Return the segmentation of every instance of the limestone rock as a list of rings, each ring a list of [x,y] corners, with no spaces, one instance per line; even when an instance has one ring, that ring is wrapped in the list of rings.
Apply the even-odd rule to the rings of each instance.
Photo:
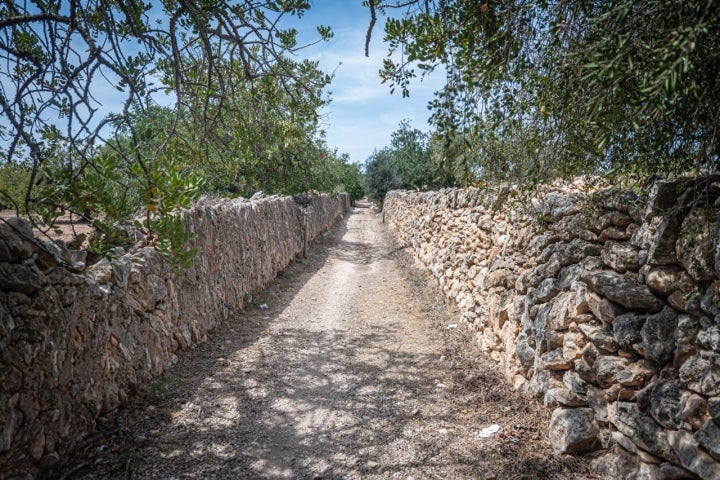
[[[613,356],[601,356],[603,355],[597,357],[593,365],[598,383],[601,387],[608,388],[616,382],[616,374],[627,367],[628,361],[622,358]]]
[[[631,439],[618,431],[612,431],[611,434],[611,439],[619,445],[625,450],[630,453],[637,454],[638,450],[637,446],[633,443]]]
[[[698,349],[697,336],[700,331],[703,327],[703,323],[699,318],[687,315],[679,315],[678,320],[678,325],[675,331],[675,337],[676,349],[673,361],[673,366],[677,369],[682,365],[691,357],[696,354]]]
[[[702,394],[709,396],[716,396],[720,395],[720,354],[703,350],[690,357],[682,364],[679,370],[679,374],[680,380],[686,384],[688,388]]]
[[[589,342],[585,346],[582,351],[582,355],[584,360],[591,366],[593,366],[595,361],[600,354],[599,350],[597,348],[593,343]]]
[[[0,263],[0,287],[5,291],[12,291],[27,294],[33,294],[42,288],[42,280],[41,276],[34,267],[21,264],[16,264]]]
[[[588,292],[586,298],[588,308],[596,318],[606,325],[612,324],[617,316],[626,313],[620,307],[606,299],[592,292]]]
[[[553,245],[558,260],[561,266],[564,267],[572,264],[576,264],[587,257],[600,255],[600,247],[594,244],[579,239],[575,239],[568,243],[560,243]]]
[[[613,337],[621,349],[628,351],[634,351],[633,345],[642,341],[641,332],[643,326],[646,320],[646,316],[634,313],[626,313],[615,318],[612,324],[613,330]]]
[[[683,270],[676,266],[665,265],[652,267],[648,272],[646,279],[646,283],[650,290],[661,295],[667,296],[678,290],[684,293],[691,291],[695,285],[691,277]]]
[[[107,258],[102,258],[102,259],[87,269],[87,271],[94,279],[98,284],[105,284],[109,283],[112,277],[112,265]]]
[[[660,379],[653,384],[650,397],[651,406],[650,413],[655,420],[666,428],[675,429],[681,427],[681,422],[677,419],[680,409],[681,393],[680,389],[681,385],[679,381],[673,380]]]
[[[634,192],[630,190],[624,190],[611,189],[598,192],[593,196],[595,200],[600,207],[606,210],[610,210],[609,214],[618,214],[612,218],[622,217],[631,217],[635,215],[640,203],[638,195]],[[623,226],[630,222],[625,220],[614,220],[613,224]]]
[[[714,259],[715,273],[716,277],[720,278],[720,242],[718,242],[715,251],[715,261]]]
[[[668,430],[667,435],[668,441],[677,455],[683,467],[698,475],[702,480],[716,480],[720,479],[720,462],[715,461],[711,456],[700,449],[698,443],[690,432],[683,430]]]
[[[639,268],[641,264],[638,249],[626,243],[622,243],[614,241],[607,241],[602,251],[601,258],[605,264],[617,272],[623,273],[629,270],[635,270]]]
[[[616,211],[605,212],[599,211],[593,215],[593,221],[590,229],[595,232],[599,233],[610,226],[625,227],[634,222],[633,221],[632,217],[624,213]]]
[[[682,391],[681,398],[678,407],[677,420],[690,424],[694,431],[701,428],[707,418],[708,402],[705,397],[689,391]]]
[[[675,341],[678,346],[685,345],[694,345],[697,339],[698,333],[702,330],[703,326],[699,318],[687,315],[678,315],[678,323],[674,333]]]
[[[598,326],[586,323],[586,324],[577,325],[581,332],[597,347],[607,352],[615,352],[618,350],[619,346],[614,337]]]
[[[598,242],[606,242],[610,240],[625,240],[630,239],[633,233],[631,227],[635,227],[632,225],[625,229],[615,226],[611,226],[603,230],[598,237]]]
[[[614,451],[605,453],[598,457],[593,459],[591,463],[592,468],[601,475],[603,479],[636,479],[639,473],[640,463],[637,456],[620,448],[615,447]]]
[[[594,411],[595,419],[599,422],[605,423],[609,422],[608,409],[608,401],[602,389],[597,388],[589,385],[586,394],[586,398],[590,407]]]
[[[7,224],[0,222],[0,262],[20,262],[29,258],[33,255],[33,246],[28,239],[33,239],[33,234],[32,229],[28,221],[19,217],[13,217],[5,220]]]
[[[711,316],[716,317],[720,314],[720,280],[714,282],[710,285],[700,301],[700,307],[703,311]]]
[[[708,398],[708,412],[711,416],[714,421],[720,425],[720,397],[716,397]]]
[[[563,376],[563,383],[570,391],[575,393],[579,395],[586,395],[588,387],[588,382],[584,380],[578,372],[570,370],[565,372]]]
[[[562,349],[558,348],[547,352],[541,355],[541,368],[548,370],[568,370],[573,368],[574,364],[573,360],[570,360],[564,357]]]
[[[527,334],[521,332],[518,336],[515,343],[515,350],[522,365],[527,368],[531,367],[534,363],[535,359],[535,349],[530,346]]]
[[[589,383],[597,383],[597,378],[596,378],[594,369],[582,358],[574,360],[574,371],[585,381]]]
[[[585,270],[584,266],[580,264],[573,264],[562,268],[558,275],[556,286],[559,290],[566,290],[570,289],[573,285],[580,277]]]
[[[533,271],[533,275],[529,282],[531,286],[536,287],[543,279],[556,277],[560,271],[562,267],[555,253],[547,262],[537,266]]]
[[[620,371],[616,374],[616,379],[620,385],[628,387],[644,387],[652,378],[656,373],[656,369],[652,363],[646,360],[640,360],[630,364],[624,369]]]
[[[535,320],[535,329],[536,335],[547,330],[553,330],[557,331],[566,330],[571,322],[571,318],[569,310],[574,300],[574,294],[571,292],[563,292],[541,307]]]
[[[695,435],[695,440],[712,455],[715,459],[720,461],[720,426],[712,420],[708,420],[697,432]]]
[[[572,391],[564,387],[554,387],[547,390],[543,399],[543,405],[550,408],[554,408],[559,406],[574,407],[584,407],[588,406],[588,402],[585,396]]]
[[[550,422],[549,431],[549,440],[551,445],[561,453],[581,453],[595,450],[601,447],[598,437],[600,431],[596,422],[595,422],[593,410],[589,408],[558,408],[553,411]]]
[[[547,348],[547,350],[551,350],[561,348],[563,347],[564,339],[564,333],[559,332],[551,330],[546,330],[548,331],[543,332],[542,337]]]
[[[554,298],[561,291],[558,285],[558,280],[554,278],[547,278],[540,283],[536,291],[536,300],[541,303],[547,302]]]
[[[677,465],[666,462],[660,464],[660,475],[659,479],[664,480],[696,480],[697,476],[685,469]]]
[[[635,349],[647,358],[653,360],[659,365],[663,365],[673,358],[676,347],[674,336],[675,330],[678,324],[678,314],[672,309],[666,306],[660,313],[648,316],[642,328],[640,333],[642,341],[635,345]]]
[[[702,347],[706,349],[715,351],[716,353],[720,353],[720,326],[714,325],[707,329],[704,329],[697,334],[697,341]]]
[[[678,261],[690,275],[693,279],[699,282],[711,280],[715,277],[715,262],[714,253],[720,240],[718,238],[718,232],[720,228],[720,219],[715,208],[696,208],[689,213],[682,222],[676,245],[676,250]]]
[[[654,296],[646,286],[636,284],[631,282],[625,277],[613,272],[599,271],[601,272],[587,272],[581,276],[581,280],[587,284],[592,290],[608,298],[609,300],[619,304],[626,308],[631,309],[645,310],[653,313],[658,312],[662,309],[662,303],[658,298]]]
[[[657,465],[641,462],[637,471],[637,475],[633,480],[658,480],[656,479],[664,478],[660,469]]]
[[[587,338],[581,332],[569,332],[564,333],[562,346],[563,352],[563,356],[568,359],[574,360],[580,358],[582,355],[582,350],[587,343]]]
[[[635,403],[618,401],[608,405],[608,411],[610,422],[622,433],[628,437],[639,447],[657,456],[661,457],[674,463],[678,463],[677,457],[669,444],[666,431],[651,417],[641,412]]]
[[[645,221],[657,216],[669,212],[678,207],[678,200],[685,192],[687,188],[687,179],[677,179],[675,180],[657,180],[650,186],[649,199],[645,208],[644,215]]]
[[[677,264],[677,258],[675,252],[675,246],[678,236],[682,220],[678,214],[661,217],[656,217],[652,219],[645,230],[646,235],[649,235],[649,240],[640,240],[640,243],[649,243],[647,250],[647,258],[646,262],[651,265],[660,265]]]

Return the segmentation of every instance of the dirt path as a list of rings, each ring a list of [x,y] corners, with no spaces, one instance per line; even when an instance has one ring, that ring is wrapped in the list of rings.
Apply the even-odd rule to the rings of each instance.
[[[307,260],[292,265],[247,312],[223,325],[203,344],[182,354],[178,363],[146,389],[145,395],[104,422],[109,434],[90,445],[68,466],[64,478],[203,479],[233,479],[256,478],[287,479],[383,478],[422,479],[589,478],[584,461],[554,455],[544,440],[546,414],[529,402],[516,397],[477,353],[460,329],[449,327],[457,316],[442,302],[430,279],[414,269],[408,256],[389,241],[382,225],[370,208],[356,208],[345,222],[329,232]],[[502,429],[490,438],[479,438],[480,430],[495,423]]]

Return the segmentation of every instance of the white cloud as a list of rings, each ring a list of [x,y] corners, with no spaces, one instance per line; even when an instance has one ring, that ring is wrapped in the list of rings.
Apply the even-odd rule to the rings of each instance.
[[[389,85],[381,83],[378,73],[388,49],[382,42],[382,21],[375,27],[369,58],[364,56],[366,25],[362,20],[370,15],[366,11],[336,0],[316,0],[307,17],[303,17],[303,25],[322,23],[330,24],[334,28],[335,36],[330,42],[317,45],[300,52],[303,57],[319,61],[321,69],[336,74],[330,87],[332,102],[326,110],[325,128],[328,145],[337,147],[341,153],[348,153],[354,162],[362,163],[375,150],[389,145],[391,135],[402,119],[410,119],[413,127],[428,131],[427,119],[429,115],[426,104],[433,98],[433,92],[441,88],[444,82],[444,72],[435,72],[422,82],[416,80],[410,87],[410,98],[403,98],[399,92],[391,95]],[[336,14],[331,18],[326,17],[331,13]]]

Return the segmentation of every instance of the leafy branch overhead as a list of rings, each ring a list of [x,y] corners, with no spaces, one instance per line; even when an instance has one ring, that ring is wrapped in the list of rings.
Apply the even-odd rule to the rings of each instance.
[[[0,128],[6,170],[23,180],[21,192],[0,181],[0,203],[29,214],[36,223],[52,223],[55,217],[67,211],[92,216],[104,232],[122,219],[142,212],[147,219],[142,226],[152,232],[169,222],[162,218],[173,215],[202,191],[226,189],[233,185],[295,191],[299,186],[258,184],[259,172],[252,164],[265,162],[266,169],[276,167],[303,178],[318,178],[306,173],[317,165],[303,164],[298,142],[312,149],[324,150],[317,112],[326,102],[322,91],[331,78],[317,70],[317,64],[289,61],[289,54],[307,46],[298,44],[296,30],[281,28],[286,15],[302,16],[311,3],[303,0],[273,0],[169,1],[151,3],[135,0],[2,2],[0,10],[0,107],[5,128]],[[116,111],[111,113],[101,102],[111,98],[110,91],[115,91]],[[317,42],[333,36],[328,27],[317,27]],[[262,142],[262,136],[275,135],[288,141]],[[306,180],[307,189],[317,186]],[[268,145],[262,152],[256,145]]]
[[[537,181],[560,175],[584,173],[620,173],[624,175],[678,174],[720,169],[720,9],[715,0],[576,1],[514,0],[485,1],[443,0],[370,0],[364,3],[373,11],[388,14],[384,37],[391,48],[380,74],[383,81],[407,96],[413,81],[439,69],[446,71],[446,84],[430,105],[433,124],[449,145],[466,145],[465,152],[454,152],[467,159],[465,178],[495,177]]]

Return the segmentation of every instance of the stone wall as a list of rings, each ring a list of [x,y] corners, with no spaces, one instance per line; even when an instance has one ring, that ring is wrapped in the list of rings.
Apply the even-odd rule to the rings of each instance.
[[[470,189],[433,192],[389,192],[383,207],[390,230],[428,267],[448,296],[455,300],[482,348],[498,361],[509,381],[553,409],[549,429],[550,442],[561,452],[577,453],[606,449],[595,465],[610,478],[687,478],[720,479],[720,205],[720,176],[648,184],[643,197],[628,191],[604,190],[587,179],[541,187],[532,196],[506,186],[488,190]]]
[[[0,479],[47,473],[61,465],[66,454],[93,432],[97,417],[116,408],[148,380],[164,371],[175,359],[175,352],[205,339],[206,333],[241,309],[248,295],[264,287],[303,250],[304,216],[311,209],[308,226],[310,240],[329,227],[349,206],[348,196],[332,197],[326,195],[297,198],[271,197],[248,200],[203,200],[184,214],[187,227],[194,235],[192,242],[200,251],[191,268],[178,274],[149,247],[128,252],[116,251],[112,261],[104,260],[85,268],[83,253],[52,247],[49,252],[34,238],[28,224],[18,218],[0,225]]]

